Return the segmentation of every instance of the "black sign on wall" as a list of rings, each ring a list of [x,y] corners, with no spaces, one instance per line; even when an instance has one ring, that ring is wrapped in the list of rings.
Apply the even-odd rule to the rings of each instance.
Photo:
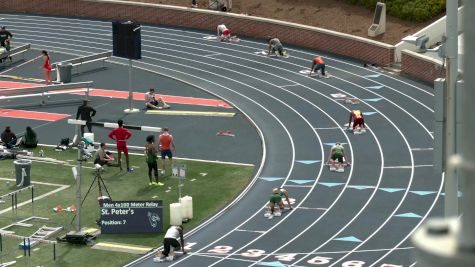
[[[113,38],[113,56],[115,56],[130,59],[141,59],[141,25],[133,22],[127,21],[129,22],[112,22]]]
[[[112,234],[121,233],[158,233],[162,231],[163,227],[163,209],[162,200],[155,201],[115,201],[103,203],[103,205],[100,209],[101,215],[100,224],[102,233],[114,233]]]

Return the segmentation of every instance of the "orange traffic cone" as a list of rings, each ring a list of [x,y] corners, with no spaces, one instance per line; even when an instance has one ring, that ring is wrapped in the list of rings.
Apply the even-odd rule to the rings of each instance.
[[[64,209],[62,205],[57,205],[54,209],[53,207],[54,212],[60,212],[64,211]]]
[[[76,209],[75,205],[71,205],[67,207],[66,211],[71,212],[76,212],[77,211],[77,207]]]

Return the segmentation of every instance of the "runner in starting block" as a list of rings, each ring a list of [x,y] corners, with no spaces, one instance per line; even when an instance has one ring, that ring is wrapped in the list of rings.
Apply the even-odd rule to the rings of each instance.
[[[281,197],[281,198],[285,198],[286,201],[288,205],[289,209],[293,209],[290,202],[288,191],[284,188],[280,188],[275,188],[273,189],[273,193],[278,191]],[[279,204],[279,206],[283,211],[285,208],[285,206],[282,200]]]
[[[220,41],[230,41],[231,35],[231,31],[223,24],[221,24],[217,26],[217,40]]]
[[[275,38],[269,37],[268,42],[268,48],[267,55],[271,56],[272,55],[287,57],[287,53],[284,49],[283,46],[278,38]]]
[[[164,247],[163,251],[159,251],[158,255],[153,260],[154,262],[158,262],[173,261],[175,258],[175,251],[182,250],[182,254],[184,255],[188,252],[185,251],[184,245],[183,230],[183,226],[170,226],[167,231],[164,237],[164,241],[163,245]],[[179,243],[178,238],[180,241]]]
[[[282,200],[281,191],[279,188],[273,188],[273,193],[270,197],[269,204],[264,215],[265,218],[271,219],[275,216],[277,217],[281,216],[281,210],[284,210],[285,206]],[[287,197],[287,200],[290,207],[290,202]],[[287,195],[288,197],[288,192]]]
[[[312,76],[313,73],[317,73],[318,75],[318,70],[322,71],[321,72],[322,77],[324,77],[329,78],[328,74],[325,74],[325,63],[322,57],[318,56],[312,60],[312,65],[310,71],[309,76]],[[320,77],[319,75],[318,77]]]
[[[348,127],[347,129],[349,130],[352,125],[352,130],[354,134],[361,134],[367,131],[366,130],[363,114],[360,110],[352,110],[350,113],[350,115]]]
[[[345,163],[345,154],[343,144],[342,146],[340,142],[336,142],[332,147],[330,150],[329,157],[327,163],[328,165],[329,163],[330,171],[343,172],[344,172],[344,167],[350,163]]]

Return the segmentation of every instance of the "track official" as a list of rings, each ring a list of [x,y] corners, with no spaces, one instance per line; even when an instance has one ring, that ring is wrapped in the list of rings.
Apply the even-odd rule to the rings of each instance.
[[[84,130],[85,126],[87,126],[89,132],[92,132],[92,117],[96,115],[96,110],[88,105],[88,101],[84,100],[82,106],[78,107],[76,118],[77,121],[80,117],[80,119],[86,121],[86,125],[82,125],[81,126],[81,136],[84,136]]]

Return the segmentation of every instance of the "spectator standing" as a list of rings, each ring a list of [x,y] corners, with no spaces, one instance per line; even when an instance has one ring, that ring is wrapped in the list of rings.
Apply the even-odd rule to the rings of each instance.
[[[113,130],[108,134],[109,138],[116,140],[117,149],[118,155],[118,162],[121,172],[122,170],[121,159],[121,155],[123,151],[126,161],[127,172],[131,172],[134,170],[133,169],[129,167],[129,160],[127,144],[126,142],[132,135],[128,130],[123,127],[123,121],[118,119],[118,123],[117,121],[119,127]]]
[[[161,164],[161,174],[165,174],[165,158],[168,157],[171,165],[172,159],[172,150],[174,151],[175,150],[175,146],[174,142],[173,137],[169,132],[169,129],[165,127],[163,130],[163,132],[159,137],[159,142],[158,146],[161,153],[161,159],[162,157]]]
[[[6,48],[6,41],[10,41],[13,36],[9,31],[7,31],[5,26],[2,26],[0,30],[0,44],[1,46]]]
[[[158,175],[157,154],[157,150],[155,146],[155,139],[153,135],[149,135],[146,140],[145,153],[146,160],[148,167],[149,186],[155,185],[158,186],[163,186],[164,184],[158,181]],[[152,171],[155,178],[155,183],[152,179]]]
[[[42,51],[43,61],[43,65],[42,67],[44,72],[45,80],[45,81],[47,85],[51,84],[51,72],[52,70],[51,61],[47,51],[45,50]]]
[[[92,117],[96,115],[96,110],[88,105],[88,101],[87,100],[83,100],[83,105],[79,107],[77,111],[76,120],[80,119],[86,121],[86,125],[82,125],[81,126],[81,136],[84,136],[84,130],[85,126],[87,126],[89,132],[92,132]]]

